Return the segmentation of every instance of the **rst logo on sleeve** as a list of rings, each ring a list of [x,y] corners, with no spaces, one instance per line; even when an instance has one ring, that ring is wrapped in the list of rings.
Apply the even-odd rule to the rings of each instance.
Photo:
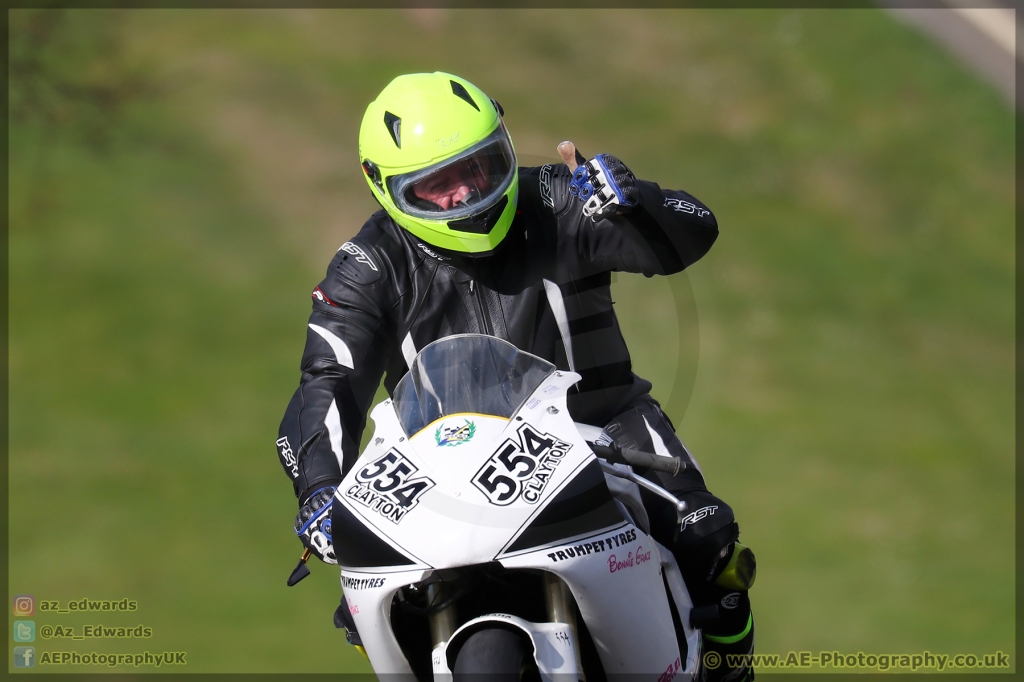
[[[507,439],[474,476],[472,482],[487,498],[490,503],[499,506],[507,506],[521,497],[528,503],[533,504],[538,502],[552,474],[572,445],[547,434],[539,434],[528,425],[524,424],[517,430],[518,440]]]
[[[553,208],[553,203],[551,191],[551,164],[546,164],[540,167],[539,176],[539,189],[542,203],[549,208]]]
[[[688,201],[682,199],[665,197],[664,207],[672,208],[674,211],[694,214],[699,217],[703,217],[711,213],[707,210],[699,207]]]
[[[298,472],[297,461],[289,442],[287,435],[276,441],[281,459],[289,469],[292,478],[298,478]]]
[[[718,505],[710,505],[697,510],[683,518],[681,524],[681,530],[685,530],[688,525],[692,525],[705,518],[714,515]]]
[[[345,242],[339,249],[354,256],[356,261],[364,264],[370,267],[375,272],[379,271],[377,267],[363,249],[354,243],[350,242]]]
[[[350,486],[344,492],[345,496],[374,511],[395,524],[400,523],[406,514],[416,506],[421,496],[435,485],[434,481],[424,476],[416,477],[417,467],[398,451],[393,449],[356,473],[357,483]]]

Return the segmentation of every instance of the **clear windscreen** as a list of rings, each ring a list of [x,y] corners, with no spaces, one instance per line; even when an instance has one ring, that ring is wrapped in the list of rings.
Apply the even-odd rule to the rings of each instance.
[[[392,398],[405,435],[411,437],[438,418],[459,413],[478,413],[510,418],[521,405],[556,367],[536,356],[520,351],[510,343],[490,336],[467,334],[443,338],[423,348],[413,362],[408,373],[398,382]]]
[[[506,191],[516,168],[515,156],[504,128],[500,126],[487,139],[462,153],[426,169],[389,178],[391,192],[399,208],[410,215],[430,219],[449,219],[467,216],[489,207]]]

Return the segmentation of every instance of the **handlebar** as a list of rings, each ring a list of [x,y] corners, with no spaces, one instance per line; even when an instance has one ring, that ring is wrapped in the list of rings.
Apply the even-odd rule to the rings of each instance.
[[[649,469],[663,472],[674,475],[689,468],[690,464],[677,457],[668,457],[638,450],[634,448],[622,448],[614,444],[607,446],[601,445],[588,441],[589,445],[597,457],[612,463],[624,464],[641,469]]]

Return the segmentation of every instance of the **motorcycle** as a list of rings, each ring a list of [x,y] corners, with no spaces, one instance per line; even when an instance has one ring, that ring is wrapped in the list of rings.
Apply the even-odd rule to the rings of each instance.
[[[566,393],[580,377],[495,337],[467,334],[443,338],[421,349],[392,394],[373,409],[374,435],[335,493],[331,524],[344,595],[342,605],[376,674],[440,681],[487,673],[518,679],[599,681],[621,673],[658,682],[684,682],[699,676],[701,632],[689,623],[692,603],[673,555],[646,532],[647,520],[638,494],[640,485],[673,502],[681,519],[686,506],[665,490],[633,472],[633,468],[675,472],[685,465],[678,459],[614,447],[596,427],[574,423],[566,407]]]

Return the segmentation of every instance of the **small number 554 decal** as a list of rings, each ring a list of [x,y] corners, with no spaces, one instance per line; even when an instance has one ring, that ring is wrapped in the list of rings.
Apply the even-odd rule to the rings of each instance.
[[[552,474],[572,445],[547,434],[539,434],[528,425],[524,424],[517,430],[518,439],[507,439],[474,476],[472,482],[487,498],[493,505],[506,506],[521,498],[533,505],[538,502]]]

